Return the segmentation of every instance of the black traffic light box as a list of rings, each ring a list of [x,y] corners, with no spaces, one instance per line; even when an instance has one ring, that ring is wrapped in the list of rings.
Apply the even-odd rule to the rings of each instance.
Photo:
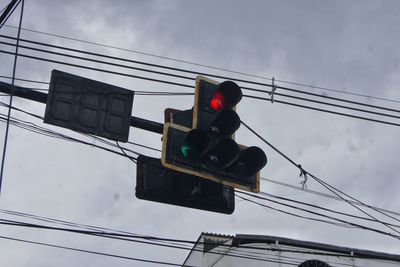
[[[259,192],[259,171],[265,166],[267,159],[264,152],[259,148],[254,146],[250,147],[239,145],[234,141],[234,132],[240,127],[240,119],[234,109],[236,104],[241,100],[242,94],[240,87],[232,81],[226,81],[219,84],[207,78],[199,76],[196,81],[195,101],[193,111],[192,128],[173,123],[166,123],[164,127],[162,163],[165,167],[218,182],[230,186],[253,192]]]
[[[233,213],[235,207],[234,194],[234,189],[221,184],[184,173],[178,172],[165,168],[161,163],[159,158],[155,158],[139,155],[137,163],[136,197],[140,199],[158,202],[180,206],[198,209],[227,214]]]

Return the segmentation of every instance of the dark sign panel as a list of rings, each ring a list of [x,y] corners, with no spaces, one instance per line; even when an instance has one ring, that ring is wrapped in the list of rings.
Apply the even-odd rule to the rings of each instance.
[[[134,91],[132,91],[104,83],[63,72],[53,69],[52,73],[44,120],[44,122],[50,124],[81,132],[92,134],[114,140],[126,142],[128,139],[131,117],[131,112],[133,103]]]
[[[140,155],[137,160],[136,190],[135,194],[137,198],[157,202],[174,205],[226,214],[232,214],[234,210],[235,206],[234,189],[230,187],[221,184],[184,173],[177,172],[163,167],[159,158],[154,158]]]

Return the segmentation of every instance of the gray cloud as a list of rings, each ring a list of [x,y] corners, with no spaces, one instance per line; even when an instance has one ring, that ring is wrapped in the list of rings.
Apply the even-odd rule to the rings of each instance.
[[[89,4],[85,1],[42,1],[27,1],[23,23],[24,27],[111,45],[270,77],[274,75],[280,79],[400,100],[399,90],[398,13],[400,6],[396,1],[338,1],[332,2],[310,1],[201,1],[103,1]],[[235,214],[228,216],[139,200],[134,197],[135,165],[128,160],[94,148],[36,135],[11,127],[0,208],[8,209],[150,235],[195,240],[201,231],[231,234],[241,233],[277,235],[347,246],[391,252],[398,252],[398,241],[371,233],[301,220],[238,200]],[[398,128],[268,102],[244,99],[238,107],[239,116],[280,149],[312,172],[351,195],[371,204],[394,210],[398,209],[397,153],[398,149]],[[132,256],[181,263],[188,252],[107,240],[10,228],[4,228],[4,235],[74,246]],[[67,266],[74,265],[97,266],[143,266],[143,264],[105,258],[1,240],[0,249],[6,252],[0,263],[9,266]],[[192,91],[187,89],[19,58],[16,76],[49,81],[51,69],[56,68],[135,90]],[[147,56],[23,31],[23,37],[122,57],[231,76],[237,75]],[[262,146],[270,161],[261,176],[296,185],[301,181],[298,171],[242,127],[236,136],[240,143]],[[133,115],[161,122],[165,107],[190,108],[193,104],[193,97],[157,97],[135,96]],[[346,204],[274,185],[263,181],[261,190],[352,213],[358,212]],[[131,128],[130,140],[159,148],[162,136]],[[295,88],[399,109],[398,104],[300,87]],[[14,98],[15,106],[43,115],[45,106]],[[12,57],[1,54],[0,75],[11,75]],[[327,192],[315,182],[309,180],[309,189]],[[9,23],[16,25],[19,16],[17,11]],[[16,34],[9,28],[1,28],[2,34]],[[131,146],[141,152],[158,156],[157,152],[151,152]],[[13,112],[14,116],[34,121],[29,117]],[[112,68],[119,71],[144,75],[139,72]],[[65,133],[74,133],[55,127],[50,128]],[[3,126],[0,137],[5,134]]]

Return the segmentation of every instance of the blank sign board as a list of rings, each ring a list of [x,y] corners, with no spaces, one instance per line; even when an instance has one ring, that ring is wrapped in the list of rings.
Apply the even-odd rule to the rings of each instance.
[[[126,142],[128,140],[134,93],[133,91],[93,80],[74,75],[53,69],[52,73],[45,113],[44,122],[50,124],[81,132],[95,135],[113,140]]]

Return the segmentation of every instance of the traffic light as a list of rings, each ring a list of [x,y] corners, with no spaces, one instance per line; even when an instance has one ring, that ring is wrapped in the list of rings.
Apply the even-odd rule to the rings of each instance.
[[[154,158],[140,155],[137,160],[136,190],[135,194],[137,198],[147,200],[169,204],[193,208],[215,212],[229,214],[233,213],[235,207],[234,196],[234,189],[212,181],[199,178],[199,177],[180,172],[176,172],[167,168],[163,167],[159,158]]]
[[[232,81],[226,81],[219,84],[200,75],[196,80],[195,99],[193,110],[192,128],[173,123],[166,123],[164,127],[162,163],[165,167],[178,171],[208,179],[230,186],[253,192],[259,192],[259,172],[265,165],[267,161],[265,153],[259,148],[254,146],[248,147],[237,144],[234,139],[234,133],[240,126],[240,119],[235,110],[235,106],[240,102],[242,95],[240,87]]]

